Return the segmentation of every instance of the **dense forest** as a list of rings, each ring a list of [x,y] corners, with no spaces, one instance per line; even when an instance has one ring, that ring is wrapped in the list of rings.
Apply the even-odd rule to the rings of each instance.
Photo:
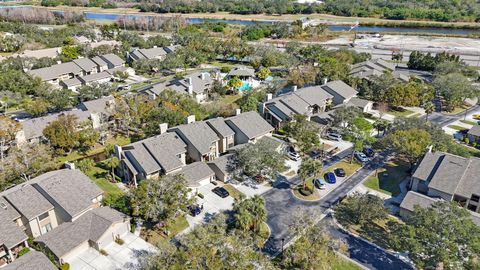
[[[480,21],[480,3],[476,0],[399,0],[395,1],[373,0],[325,0],[323,4],[300,4],[293,0],[173,0],[152,0],[148,1],[132,0],[121,1],[103,0],[43,0],[41,5],[52,6],[61,4],[75,6],[93,6],[109,8],[119,6],[134,6],[145,12],[172,13],[203,13],[226,12],[237,14],[302,14],[325,13],[344,16],[369,17],[374,17],[399,20],[412,19],[450,22],[459,21],[465,21],[469,22]]]

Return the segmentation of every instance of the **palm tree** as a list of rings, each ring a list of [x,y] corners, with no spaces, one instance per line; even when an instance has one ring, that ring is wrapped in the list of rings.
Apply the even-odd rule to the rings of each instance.
[[[255,195],[255,196],[251,198],[251,211],[253,219],[253,230],[257,232],[260,227],[258,225],[264,222],[266,222],[267,218],[267,212],[264,198],[258,195]]]
[[[429,102],[425,104],[424,107],[426,115],[426,121],[428,121],[428,119],[429,115],[435,111],[435,104],[434,106],[433,102]]]
[[[233,209],[235,213],[234,217],[238,228],[239,228],[245,231],[252,230],[257,232],[260,227],[258,225],[266,221],[267,219],[267,212],[264,198],[256,194],[254,197],[248,199],[240,200],[235,201]]]
[[[109,168],[111,169],[111,174],[114,180],[115,180],[115,174],[114,169],[118,166],[120,162],[118,158],[116,157],[112,157],[112,158],[105,160],[105,165]]]

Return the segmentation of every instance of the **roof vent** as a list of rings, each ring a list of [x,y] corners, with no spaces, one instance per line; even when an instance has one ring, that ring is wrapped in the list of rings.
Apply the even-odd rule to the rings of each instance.
[[[1,208],[5,210],[7,209],[7,205],[5,203],[1,202],[0,205]]]

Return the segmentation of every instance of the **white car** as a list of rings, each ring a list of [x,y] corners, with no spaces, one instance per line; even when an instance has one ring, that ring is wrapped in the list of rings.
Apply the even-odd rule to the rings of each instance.
[[[338,141],[342,140],[342,136],[340,134],[334,133],[327,133],[326,137],[331,140]]]
[[[301,159],[300,155],[296,152],[289,152],[291,151],[287,152],[287,156],[291,159],[295,161],[297,161]]]

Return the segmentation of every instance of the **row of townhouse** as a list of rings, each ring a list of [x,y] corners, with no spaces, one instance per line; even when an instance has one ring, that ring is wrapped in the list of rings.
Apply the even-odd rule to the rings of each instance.
[[[132,51],[128,53],[128,60],[131,61],[143,60],[143,59],[147,60],[151,60],[155,59],[162,60],[166,57],[166,55],[174,52],[179,46],[177,45],[173,45],[171,46],[163,47],[159,47],[155,46],[152,48],[141,49],[137,48],[133,49]]]
[[[114,54],[107,54],[90,58],[82,58],[76,59],[70,62],[61,63],[48,67],[30,70],[28,73],[43,80],[52,84],[61,86],[75,91],[79,86],[92,83],[93,82],[105,82],[110,81],[115,71],[126,71],[125,66],[124,68],[125,61],[116,55]]]
[[[19,252],[24,248],[28,247],[28,238],[32,238],[39,244],[53,253],[60,264],[71,261],[81,252],[92,246],[99,250],[113,242],[116,238],[124,236],[129,230],[129,218],[119,212],[108,207],[101,207],[100,204],[104,193],[85,175],[81,171],[73,169],[64,169],[46,173],[0,193],[0,265],[11,264],[11,269],[18,269],[14,266],[24,264],[15,262]],[[41,263],[36,267],[47,265],[44,269],[50,269],[50,264],[46,263],[41,254],[34,252],[30,256]],[[19,260],[24,260],[22,256]]]
[[[400,215],[407,218],[414,210],[415,205],[422,207],[429,207],[437,201],[441,200],[457,202],[460,206],[469,210],[475,223],[480,226],[480,159],[475,157],[466,158],[443,152],[427,152],[422,159],[416,168],[414,173],[411,178],[408,186],[410,190],[403,200],[400,206]]]
[[[325,123],[335,109],[341,106],[352,106],[357,107],[364,112],[368,112],[372,109],[373,103],[367,100],[361,99],[357,97],[357,91],[342,81],[330,81],[321,85],[310,86],[299,89],[294,85],[292,91],[274,98],[271,93],[267,95],[267,100],[261,106],[261,112],[267,121],[276,128],[280,128],[287,123],[292,120],[294,115],[306,115],[309,120],[321,123]]]
[[[224,166],[229,157],[228,152],[238,146],[248,143],[253,143],[271,134],[274,128],[256,112],[249,112],[241,113],[237,109],[237,115],[227,118],[216,118],[203,121],[195,121],[194,116],[188,116],[186,124],[170,128],[165,124],[160,124],[160,134],[122,147],[116,145],[116,152],[121,163],[118,169],[124,180],[136,186],[139,180],[157,178],[163,175],[180,173],[184,175],[190,187],[198,187],[216,179],[223,181],[228,181],[230,177]],[[214,162],[219,158],[221,162]]]
[[[114,97],[108,96],[99,99],[83,102],[74,109],[67,111],[51,114],[44,116],[25,120],[20,122],[21,127],[16,136],[16,143],[19,145],[27,143],[32,143],[44,141],[43,131],[50,123],[58,119],[59,116],[66,115],[73,115],[77,117],[79,123],[82,123],[86,121],[91,121],[92,127],[95,129],[99,129],[108,119],[114,109],[115,101]]]

